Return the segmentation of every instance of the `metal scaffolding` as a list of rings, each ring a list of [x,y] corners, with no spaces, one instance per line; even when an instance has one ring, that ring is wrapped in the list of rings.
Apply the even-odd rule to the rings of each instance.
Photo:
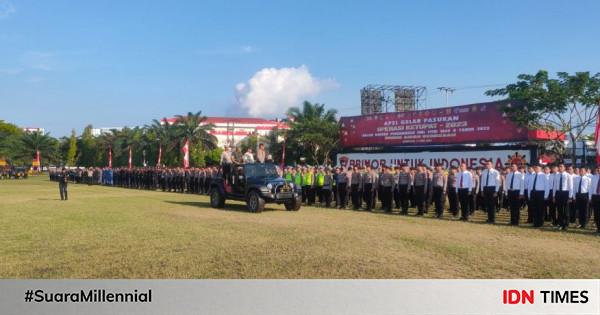
[[[379,85],[368,85],[361,89],[361,113],[364,115],[385,112],[394,112],[411,111],[425,108],[427,91],[426,87],[422,86]]]

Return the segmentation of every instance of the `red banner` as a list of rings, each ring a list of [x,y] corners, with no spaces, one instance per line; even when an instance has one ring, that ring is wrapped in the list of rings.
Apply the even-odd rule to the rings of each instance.
[[[108,168],[112,168],[112,149],[111,145],[109,145],[108,152]]]
[[[595,139],[596,157],[596,161],[597,165],[600,165],[600,114],[599,112],[597,119],[595,131]]]
[[[131,146],[129,146],[129,150],[128,163],[128,168],[131,169],[132,167],[132,150]]]
[[[161,165],[162,151],[162,147],[159,143],[158,153],[157,166],[160,166]]]
[[[182,149],[183,154],[184,152],[183,162],[183,166],[184,168],[188,168],[189,166],[189,141],[190,140],[186,139],[185,143]]]
[[[456,144],[491,142],[506,142],[523,141],[528,139],[528,129],[519,127],[505,116],[501,108],[509,104],[506,100],[453,107],[406,112],[398,112],[340,118],[341,128],[341,147],[394,146]]]

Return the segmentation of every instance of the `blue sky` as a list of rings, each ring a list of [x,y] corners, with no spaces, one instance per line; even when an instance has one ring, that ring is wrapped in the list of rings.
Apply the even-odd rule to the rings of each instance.
[[[201,109],[207,115],[248,116],[252,111],[240,104],[240,93],[253,96],[243,100],[260,104],[265,97],[278,104],[291,104],[305,98],[338,109],[341,115],[359,114],[359,88],[371,83],[422,85],[429,87],[427,106],[438,107],[445,104],[437,86],[464,87],[513,82],[519,73],[532,73],[542,68],[552,72],[600,71],[600,1],[342,1],[32,1],[0,0],[0,118],[25,126],[43,127],[54,136],[67,135],[73,127],[79,133],[86,124],[102,127],[143,125],[153,119]],[[449,99],[452,105],[490,100],[483,93],[485,89],[458,89]],[[283,87],[295,87],[293,79],[299,72],[303,79],[294,99],[285,99],[284,93],[275,98],[263,93],[284,80]],[[245,93],[235,88],[239,83],[245,83]],[[276,111],[263,116],[277,116]]]

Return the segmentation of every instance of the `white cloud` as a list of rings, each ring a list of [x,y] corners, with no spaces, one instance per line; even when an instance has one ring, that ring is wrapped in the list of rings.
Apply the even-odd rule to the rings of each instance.
[[[240,109],[249,115],[254,117],[263,116],[275,116],[284,114],[288,108],[299,105],[308,98],[313,97],[323,91],[335,88],[339,86],[335,80],[331,79],[327,79],[323,80],[312,76],[306,66],[303,65],[299,67],[279,68],[265,68],[257,72],[246,83],[238,83],[235,88],[236,92],[236,96]]]
[[[21,73],[22,71],[22,69],[18,68],[7,68],[5,69],[0,69],[0,74],[5,75],[16,75]]]
[[[0,20],[3,19],[4,19],[15,13],[16,11],[15,7],[10,2],[6,1],[0,1]]]
[[[29,51],[24,53],[21,57],[21,63],[27,67],[35,70],[50,71],[55,70],[56,66],[55,55],[56,54],[48,52]]]
[[[197,54],[202,55],[214,56],[223,55],[231,55],[250,54],[258,52],[258,48],[254,46],[250,45],[245,45],[238,47],[221,48],[209,49],[201,49],[196,51]]]
[[[30,83],[38,83],[46,80],[45,79],[45,78],[38,76],[33,76],[29,78],[26,81]]]
[[[257,48],[253,46],[249,45],[246,45],[241,47],[241,52],[247,54],[257,52]]]

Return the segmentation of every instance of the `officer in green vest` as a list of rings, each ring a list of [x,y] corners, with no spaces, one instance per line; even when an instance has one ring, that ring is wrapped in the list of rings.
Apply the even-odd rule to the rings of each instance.
[[[315,192],[314,185],[315,177],[313,169],[309,168],[308,167],[303,177],[304,179],[303,187],[305,191],[306,189],[306,194],[307,204],[310,205],[314,204],[315,200]]]
[[[299,167],[298,169],[294,169],[292,170],[293,182],[297,189],[302,189],[302,179],[303,181],[301,170]]]
[[[316,185],[315,190],[317,197],[318,195],[319,205],[323,206],[325,202],[323,194],[323,190],[325,175],[323,168],[324,167],[320,167],[317,172],[316,175]]]
[[[293,180],[292,169],[291,167],[287,167],[285,171],[284,178],[288,183],[292,183]]]

